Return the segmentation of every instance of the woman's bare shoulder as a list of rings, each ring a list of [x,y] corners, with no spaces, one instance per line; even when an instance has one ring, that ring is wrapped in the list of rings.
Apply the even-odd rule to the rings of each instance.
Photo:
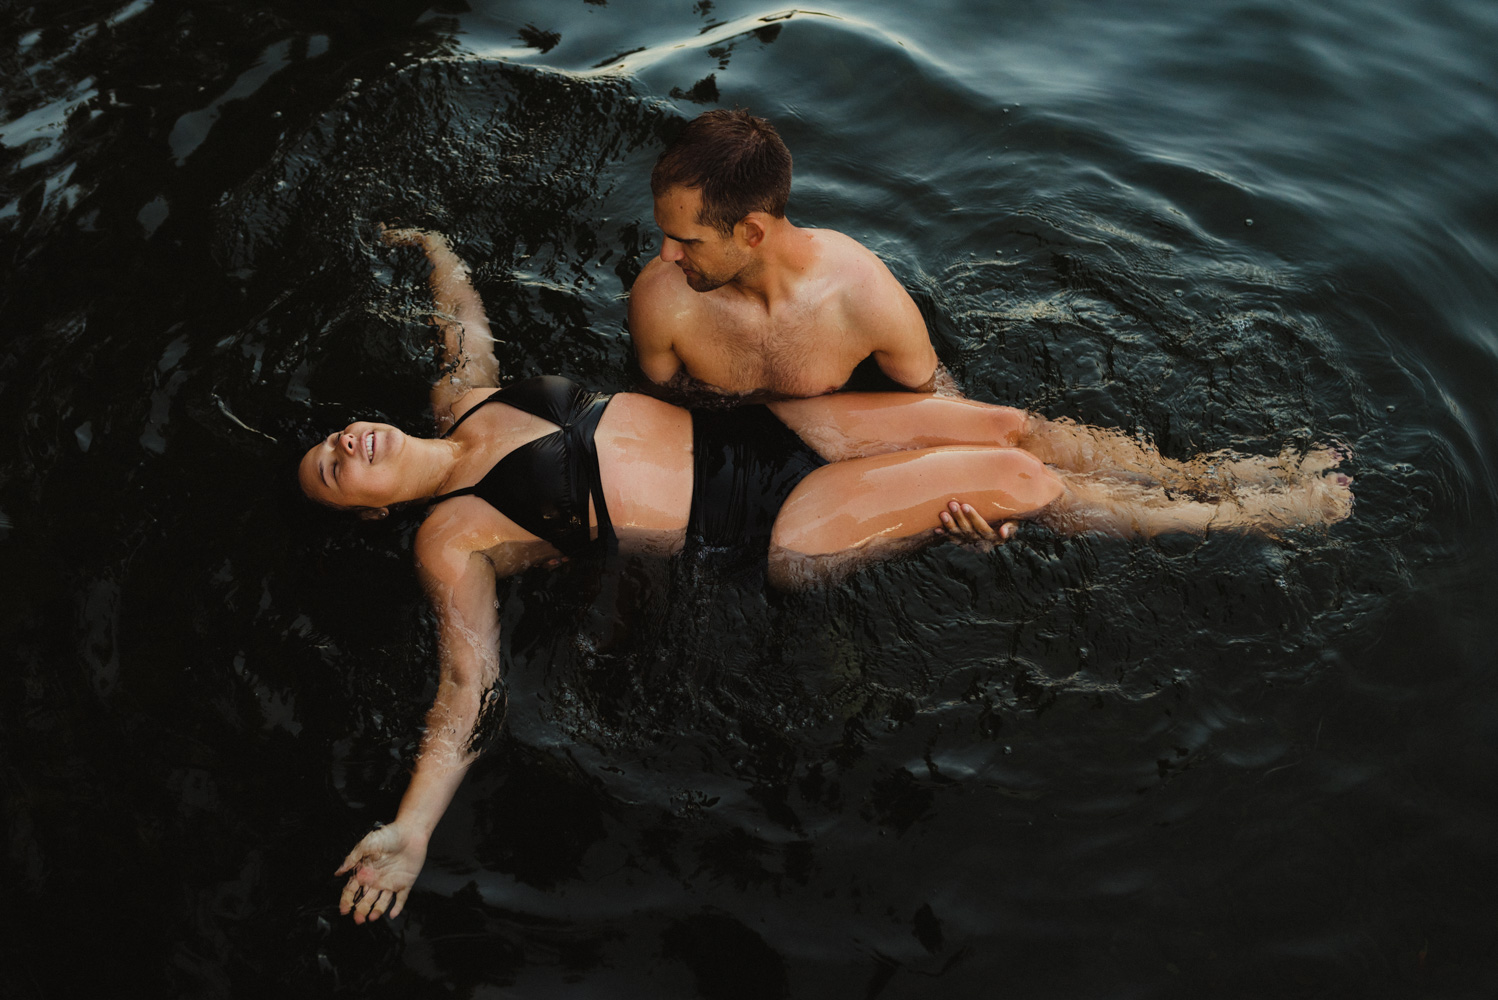
[[[453,400],[450,410],[444,410],[434,414],[440,432],[445,433],[470,410],[477,406],[498,390],[491,385],[464,390]]]
[[[461,496],[444,501],[432,509],[417,531],[414,551],[419,572],[428,583],[456,587],[472,569],[474,556],[483,556],[495,574],[502,576],[520,572],[529,567],[556,558],[553,547],[517,525],[477,496]]]

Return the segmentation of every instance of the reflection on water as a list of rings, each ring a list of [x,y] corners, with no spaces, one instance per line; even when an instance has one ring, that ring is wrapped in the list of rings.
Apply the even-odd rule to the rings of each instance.
[[[644,14],[621,3],[216,7],[143,0],[27,9],[0,30],[0,246],[8,263],[0,376],[0,537],[9,581],[0,615],[12,667],[0,679],[5,856],[26,928],[4,939],[22,955],[21,996],[71,995],[97,985],[71,952],[80,918],[125,909],[95,957],[159,995],[420,995],[987,996],[1001,983],[1019,995],[1325,995],[1392,982],[1398,991],[1459,995],[1493,988],[1478,886],[1492,881],[1494,696],[1481,639],[1490,604],[1494,337],[1493,98],[1481,75],[1498,28],[1481,5],[1096,11],[958,3],[773,12],[708,1]],[[797,160],[793,218],[849,232],[880,252],[919,300],[943,358],[972,395],[1150,435],[1172,456],[1227,447],[1263,454],[1335,441],[1352,449],[1358,507],[1349,523],[1284,539],[1062,540],[1035,526],[992,555],[944,548],[877,567],[838,586],[789,596],[685,560],[628,562],[606,580],[581,567],[531,572],[500,587],[512,714],[444,821],[408,913],[390,927],[356,928],[337,918],[331,871],[358,833],[391,813],[434,681],[431,623],[409,565],[412,521],[360,526],[308,508],[290,474],[306,438],[360,415],[422,429],[432,352],[422,271],[374,238],[381,220],[439,227],[475,266],[510,375],[557,371],[609,391],[633,385],[623,299],[655,240],[645,176],[672,123],[711,103],[742,103],[777,120]]]

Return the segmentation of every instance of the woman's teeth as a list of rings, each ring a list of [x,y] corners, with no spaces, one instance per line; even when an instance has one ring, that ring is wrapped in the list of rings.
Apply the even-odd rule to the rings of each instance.
[[[364,445],[368,462],[372,463],[374,452],[374,438],[375,436],[373,432],[368,432],[364,438]]]

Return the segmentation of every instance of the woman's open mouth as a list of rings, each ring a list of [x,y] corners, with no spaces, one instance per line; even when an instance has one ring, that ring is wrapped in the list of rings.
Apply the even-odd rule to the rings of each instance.
[[[372,463],[374,458],[375,444],[375,433],[373,431],[365,433],[364,442],[364,446],[368,462]]]

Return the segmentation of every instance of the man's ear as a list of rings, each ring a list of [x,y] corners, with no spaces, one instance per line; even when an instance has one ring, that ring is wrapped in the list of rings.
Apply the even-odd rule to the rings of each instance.
[[[751,212],[740,220],[735,227],[735,233],[748,247],[753,248],[759,246],[768,231],[765,222],[766,214],[761,212]]]
[[[389,513],[389,507],[362,508],[357,515],[363,520],[381,520],[386,518]]]

